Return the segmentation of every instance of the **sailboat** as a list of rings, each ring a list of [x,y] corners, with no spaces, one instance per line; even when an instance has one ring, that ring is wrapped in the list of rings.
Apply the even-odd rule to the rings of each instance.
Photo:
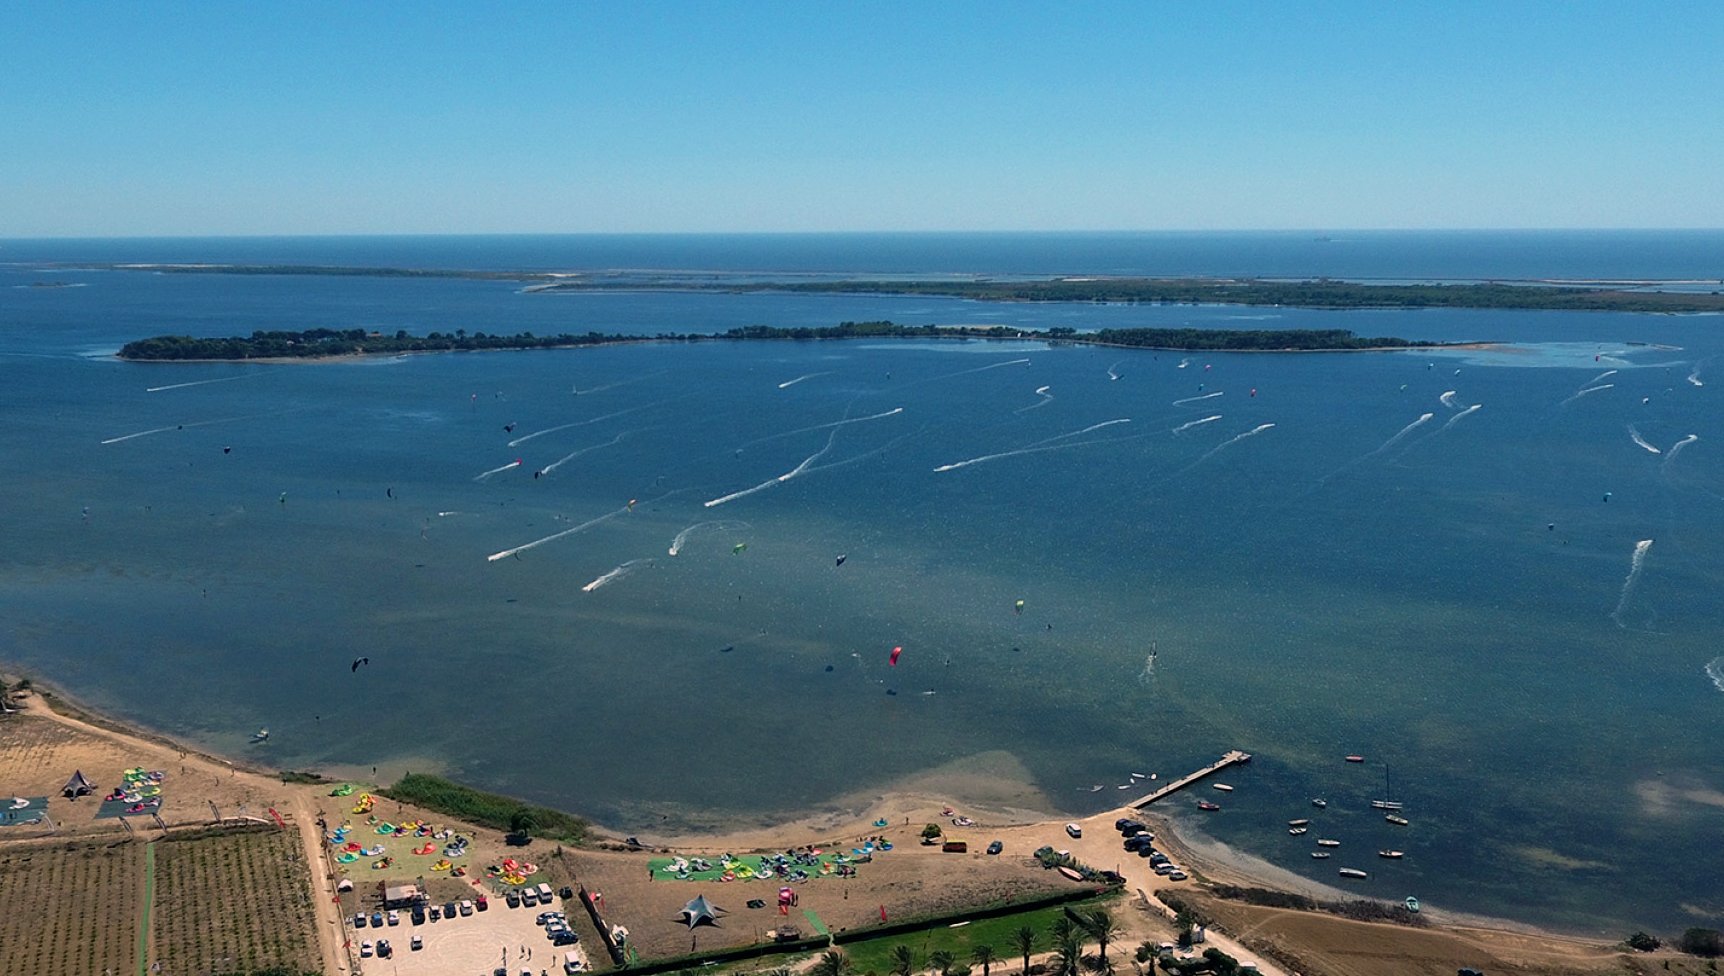
[[[271,734],[267,728],[261,728],[252,735],[251,742],[258,743],[266,741]]]
[[[1389,786],[1389,767],[1385,763],[1385,785],[1384,798],[1371,800],[1371,805],[1373,809],[1389,811],[1398,811],[1403,809],[1404,803],[1387,799],[1391,794]]]

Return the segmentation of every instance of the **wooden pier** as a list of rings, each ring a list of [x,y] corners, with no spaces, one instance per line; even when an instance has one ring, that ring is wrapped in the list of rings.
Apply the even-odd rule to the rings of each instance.
[[[1231,750],[1217,761],[1166,785],[1143,797],[1128,804],[1131,808],[1142,809],[1219,771],[1234,765],[1248,763],[1252,758],[1250,754],[1237,750]]]

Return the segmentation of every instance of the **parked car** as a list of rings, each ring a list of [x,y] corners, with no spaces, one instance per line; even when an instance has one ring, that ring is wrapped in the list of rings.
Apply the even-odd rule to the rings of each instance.
[[[1150,859],[1152,864],[1155,863],[1153,859],[1156,855],[1155,851],[1146,844],[1136,850],[1137,855],[1142,858]]]
[[[1003,850],[1003,843],[999,840],[993,840],[987,847],[985,852],[989,855],[999,855]]]
[[[518,891],[514,889],[510,889],[504,893],[505,902],[509,908],[517,908],[521,906],[522,900]]]
[[[470,916],[474,913],[473,901],[466,899],[459,901],[459,912],[463,917]]]
[[[360,954],[362,958],[369,958],[373,956],[374,952],[374,947],[372,941],[368,940],[364,940],[361,944]]]
[[[441,907],[436,905],[429,906],[429,918],[431,922],[437,922],[442,916]]]
[[[417,951],[423,949],[423,940],[420,935],[414,934],[410,940],[410,950]]]
[[[551,941],[554,946],[561,946],[575,944],[578,940],[576,934],[572,931],[567,929],[563,929],[554,934]]]
[[[379,958],[390,958],[392,954],[393,949],[390,943],[386,938],[378,941],[376,948],[376,953]]]
[[[384,927],[384,922],[382,912],[374,912],[370,917],[370,923],[372,927]]]
[[[421,905],[416,905],[412,908],[411,915],[411,920],[414,925],[424,924],[425,920],[425,908]]]
[[[488,910],[488,898],[484,893],[479,893],[475,900],[475,906],[477,910],[482,912]]]
[[[388,926],[398,926],[400,923],[400,917],[398,911],[394,910],[390,910],[387,914],[386,920]]]
[[[535,921],[537,925],[543,925],[555,918],[566,918],[565,913],[558,911],[547,911],[537,914]]]
[[[1069,823],[1065,825],[1065,832],[1074,839],[1082,837],[1082,829],[1077,823]]]
[[[457,903],[452,900],[445,903],[443,907],[443,914],[446,919],[451,919],[456,917],[458,913]]]
[[[522,905],[526,907],[535,907],[538,903],[538,897],[536,892],[532,888],[519,889],[519,896]]]
[[[353,917],[352,923],[355,928],[365,928],[367,924],[367,916],[363,913],[356,913]]]

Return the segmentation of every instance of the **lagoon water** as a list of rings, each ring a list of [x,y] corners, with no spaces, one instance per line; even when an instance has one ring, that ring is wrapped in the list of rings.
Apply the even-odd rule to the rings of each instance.
[[[261,760],[285,767],[428,769],[586,813],[629,832],[775,817],[982,753],[1011,753],[1054,812],[1088,813],[1120,802],[1131,770],[1181,774],[1234,747],[1257,754],[1220,812],[1196,822],[1219,839],[1326,882],[1334,880],[1281,825],[1326,795],[1319,831],[1355,854],[1320,863],[1370,869],[1363,894],[1579,928],[1716,924],[1724,910],[1714,859],[1724,816],[1724,692],[1705,669],[1718,655],[1724,563],[1724,318],[1633,314],[988,304],[923,298],[645,293],[532,295],[507,282],[54,270],[0,266],[0,657],[115,713],[236,755],[259,725],[274,733]],[[1197,355],[983,342],[700,343],[273,365],[119,363],[110,354],[127,339],[168,332],[221,336],[264,328],[678,332],[869,320],[1098,326],[1335,327],[1418,339],[1500,339],[1509,348],[1428,353]],[[0,261],[221,261],[714,269],[724,250],[707,239],[634,240],[614,254],[575,245],[533,262],[533,239],[406,242],[6,242]],[[805,268],[827,271],[1111,271],[1296,274],[1308,241],[1219,237],[1190,246],[1187,265],[1113,241],[952,244],[935,262],[923,239],[840,240]],[[1718,236],[1677,235],[1642,245],[1389,244],[1325,273],[1361,277],[1692,277],[1719,264]],[[753,240],[725,270],[794,270],[797,242]],[[1413,826],[1395,829],[1366,807],[1384,789],[1385,768]]]

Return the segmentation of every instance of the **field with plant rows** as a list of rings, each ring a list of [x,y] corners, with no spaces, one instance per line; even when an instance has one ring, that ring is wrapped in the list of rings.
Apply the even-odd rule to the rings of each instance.
[[[0,972],[84,976],[134,973],[137,968],[137,935],[143,891],[144,847],[137,842],[119,841],[109,843],[5,846],[0,853]]]
[[[296,833],[259,827],[171,836],[157,843],[153,958],[165,973],[222,972],[280,966],[302,971],[318,970],[320,962],[310,874]]]

